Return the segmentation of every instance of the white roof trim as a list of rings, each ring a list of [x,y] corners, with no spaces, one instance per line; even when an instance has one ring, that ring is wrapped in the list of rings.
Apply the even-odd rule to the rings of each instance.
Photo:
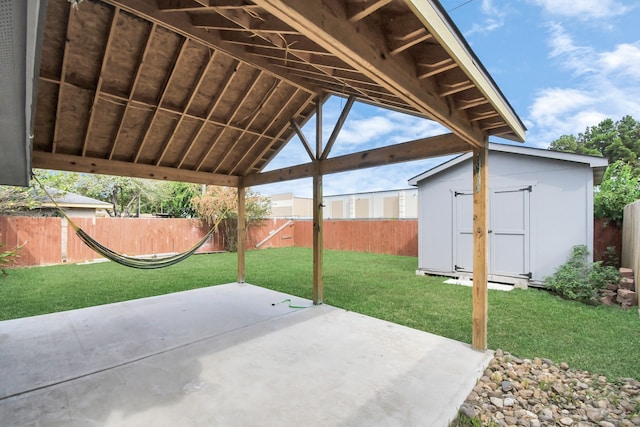
[[[490,152],[499,152],[523,155],[578,163],[586,164],[594,170],[594,179],[596,186],[600,182],[602,175],[608,164],[608,160],[605,158],[572,153],[559,152],[550,150],[503,144],[488,143]],[[417,186],[419,182],[467,160],[472,157],[472,153],[464,153],[450,160],[424,172],[408,180],[408,185]]]
[[[462,41],[455,30],[440,10],[432,1],[418,0],[404,0],[430,32],[448,52],[466,74],[497,110],[521,143],[525,140],[526,129],[523,124],[501,92],[497,89],[496,85],[489,77],[483,66],[475,56],[469,53],[466,43]]]

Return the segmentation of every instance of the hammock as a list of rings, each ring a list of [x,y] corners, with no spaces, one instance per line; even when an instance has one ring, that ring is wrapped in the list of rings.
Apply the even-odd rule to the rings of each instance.
[[[99,254],[112,261],[127,267],[141,269],[157,269],[172,266],[186,259],[198,250],[217,229],[224,215],[221,215],[214,225],[205,236],[187,251],[177,254],[168,256],[147,258],[127,256],[116,252],[108,248],[90,236],[69,218],[42,184],[35,175],[35,180],[51,200],[59,211],[67,220],[77,235],[86,245]]]

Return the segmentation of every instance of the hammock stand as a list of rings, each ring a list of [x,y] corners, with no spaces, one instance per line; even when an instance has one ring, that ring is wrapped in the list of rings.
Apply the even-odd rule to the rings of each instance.
[[[97,253],[112,261],[127,267],[139,269],[156,269],[168,267],[176,264],[184,260],[192,255],[202,246],[217,229],[224,216],[220,216],[213,226],[201,240],[185,252],[169,256],[145,258],[133,257],[120,254],[108,248],[90,236],[77,225],[73,221],[63,210],[34,174],[35,180],[63,216],[68,222],[74,230],[77,236],[89,247]]]

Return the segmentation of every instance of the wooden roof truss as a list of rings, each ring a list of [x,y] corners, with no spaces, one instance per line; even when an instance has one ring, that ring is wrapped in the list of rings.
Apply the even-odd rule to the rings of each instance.
[[[453,150],[479,148],[490,134],[521,140],[524,128],[495,87],[476,81],[452,52],[415,13],[413,1],[389,0],[158,0],[154,1],[110,0],[81,3],[76,10],[63,0],[50,0],[46,15],[36,111],[33,163],[36,167],[105,173],[236,186],[245,181],[258,184],[275,178],[260,178],[262,170],[297,132],[295,123],[304,124],[330,94],[436,120],[452,130]],[[420,157],[442,153],[426,139],[421,142]],[[334,134],[320,161],[326,161],[338,133]]]

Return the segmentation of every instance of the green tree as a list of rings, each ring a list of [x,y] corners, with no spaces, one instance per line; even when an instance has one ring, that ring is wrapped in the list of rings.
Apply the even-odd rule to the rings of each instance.
[[[126,177],[68,172],[48,171],[38,171],[39,180],[46,186],[55,188],[62,191],[71,192],[112,203],[114,207],[112,216],[136,216],[140,213],[153,213],[161,207],[162,197],[161,185],[163,182]]]
[[[623,218],[623,211],[625,206],[640,198],[640,179],[636,169],[620,160],[608,166],[602,181],[594,196],[594,215],[599,218],[606,218],[617,223],[621,223]]]
[[[33,191],[31,187],[0,186],[0,213],[9,213],[22,212],[34,209],[40,205],[34,200]]]
[[[576,137],[572,135],[564,135],[551,143],[549,150],[601,156],[606,158],[612,163],[621,160],[640,171],[640,123],[628,115],[616,122],[609,118],[602,121],[596,126],[589,127]]]
[[[201,195],[202,191],[202,186],[198,184],[168,181],[162,183],[160,192],[161,198],[160,203],[163,211],[172,217],[185,218],[192,218],[197,216],[196,210],[193,203],[194,198]]]
[[[208,186],[205,193],[200,196],[194,197],[193,204],[198,216],[211,225],[217,222],[221,217],[223,220],[220,226],[227,250],[233,252],[237,250],[237,215],[238,209],[237,198],[237,189],[229,187]],[[245,196],[246,220],[248,224],[258,224],[270,214],[270,203],[269,199],[254,192],[247,188]]]

